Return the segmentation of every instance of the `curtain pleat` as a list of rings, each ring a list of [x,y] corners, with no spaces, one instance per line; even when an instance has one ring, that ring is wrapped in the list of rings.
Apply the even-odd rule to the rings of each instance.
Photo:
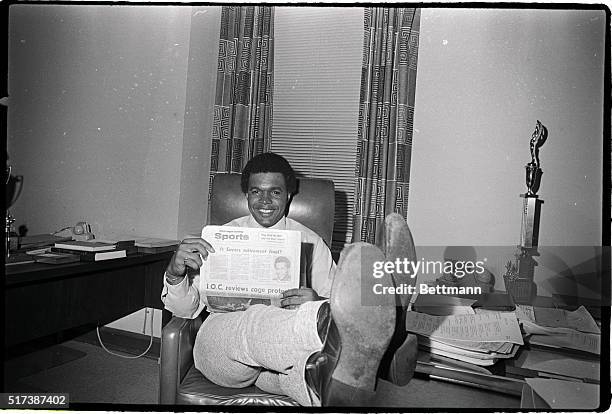
[[[360,100],[356,170],[355,201],[353,221],[353,241],[376,243],[377,234],[381,232],[385,216],[394,211],[406,217],[407,213],[412,136],[420,19],[420,8],[384,8],[372,7],[366,9],[364,15],[364,48]]]
[[[271,132],[273,104],[272,100],[273,80],[273,8],[265,6],[222,6],[218,66],[213,122],[211,164],[211,181],[215,173],[240,172],[247,161],[254,156],[268,151]]]

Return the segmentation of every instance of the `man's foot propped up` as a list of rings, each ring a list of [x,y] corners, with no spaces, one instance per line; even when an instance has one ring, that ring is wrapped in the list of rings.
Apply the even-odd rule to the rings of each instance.
[[[381,360],[388,347],[394,332],[396,323],[395,297],[391,295],[378,295],[374,293],[374,284],[393,287],[393,280],[387,273],[380,278],[373,278],[374,263],[384,261],[385,257],[381,250],[375,246],[362,242],[349,245],[342,251],[333,282],[329,306],[331,313],[322,351],[315,354],[309,359],[306,375],[307,383],[318,397],[322,406],[352,406],[367,407],[376,405],[376,396],[377,374]]]

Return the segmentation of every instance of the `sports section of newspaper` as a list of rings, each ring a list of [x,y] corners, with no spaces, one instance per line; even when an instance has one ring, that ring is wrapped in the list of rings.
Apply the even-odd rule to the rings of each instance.
[[[228,312],[247,309],[251,305],[259,303],[280,306],[281,293],[288,289],[299,287],[300,277],[300,252],[301,236],[299,231],[261,228],[248,228],[225,226],[205,226],[202,231],[202,238],[206,240],[213,246],[215,253],[211,253],[200,268],[200,292],[206,296],[205,300],[210,312]]]

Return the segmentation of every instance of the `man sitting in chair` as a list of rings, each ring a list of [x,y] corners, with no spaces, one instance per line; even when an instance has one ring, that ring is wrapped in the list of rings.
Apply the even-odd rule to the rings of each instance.
[[[283,293],[280,307],[256,304],[243,311],[210,314],[203,323],[197,335],[193,351],[195,367],[211,381],[221,386],[239,388],[254,385],[267,392],[289,396],[303,406],[365,406],[373,404],[378,367],[395,331],[396,315],[395,298],[390,299],[391,305],[365,303],[361,295],[362,273],[372,279],[372,262],[386,259],[381,251],[374,246],[363,243],[351,244],[342,252],[337,270],[327,245],[315,232],[285,215],[292,196],[296,190],[296,179],[293,169],[283,157],[273,153],[266,153],[252,158],[242,170],[241,187],[247,198],[250,215],[228,222],[230,226],[300,230],[303,242],[312,244],[311,286],[288,290]],[[162,299],[167,309],[178,317],[195,318],[205,306],[198,290],[200,275],[187,269],[196,271],[214,250],[210,243],[200,238],[187,238],[180,243],[165,272]],[[375,281],[392,286],[393,280],[389,276]]]

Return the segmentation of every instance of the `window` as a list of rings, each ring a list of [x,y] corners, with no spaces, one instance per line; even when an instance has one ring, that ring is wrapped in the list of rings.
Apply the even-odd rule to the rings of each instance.
[[[271,150],[285,156],[299,174],[304,177],[333,179],[336,191],[336,213],[332,251],[338,253],[351,238],[355,164],[363,42],[363,8],[297,7],[277,7],[275,11],[274,58],[274,100]]]

